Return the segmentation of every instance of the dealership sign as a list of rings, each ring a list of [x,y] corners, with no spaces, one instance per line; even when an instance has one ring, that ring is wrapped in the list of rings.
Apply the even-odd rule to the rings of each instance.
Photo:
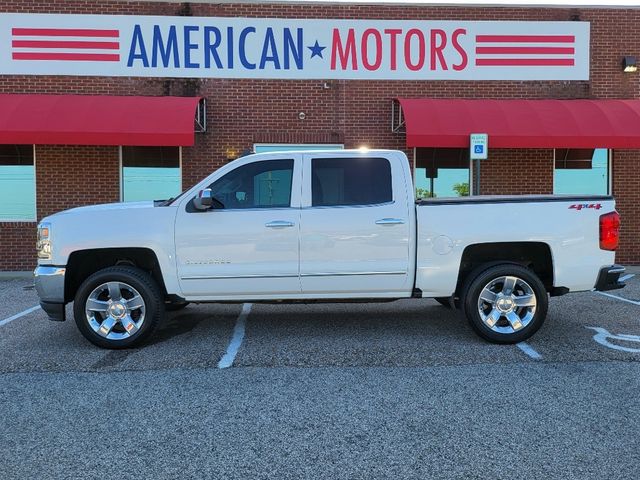
[[[95,15],[1,14],[0,19],[0,74],[232,78],[438,80],[589,80],[589,22],[452,21],[293,19]]]

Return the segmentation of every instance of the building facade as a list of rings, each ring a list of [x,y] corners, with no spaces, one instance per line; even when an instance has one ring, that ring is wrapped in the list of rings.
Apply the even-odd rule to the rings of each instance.
[[[611,121],[602,139],[586,131],[551,142],[542,140],[493,141],[491,129],[501,121],[495,119],[478,133],[489,133],[488,158],[477,167],[460,141],[410,142],[410,131],[438,123],[429,109],[404,117],[397,99],[458,100],[588,100],[600,102],[616,99],[634,101],[640,99],[640,72],[630,72],[635,56],[640,54],[640,36],[634,31],[640,20],[640,10],[616,8],[547,8],[239,2],[47,1],[0,0],[3,59],[0,65],[0,161],[0,271],[33,269],[35,262],[34,246],[37,220],[64,209],[91,204],[159,198],[186,189],[218,167],[248,152],[298,147],[357,148],[362,146],[403,150],[414,165],[416,187],[421,196],[577,193],[614,194],[623,221],[618,262],[640,265],[640,122],[616,126],[616,108],[606,112]],[[150,119],[118,123],[119,134],[102,137],[81,130],[112,115],[122,97],[187,97],[186,112],[194,118],[190,139],[174,138]],[[185,131],[175,118],[158,116],[156,123]],[[460,109],[460,119],[484,114],[482,108],[471,113]],[[94,29],[91,18],[79,15],[105,16]],[[548,120],[529,118],[530,130]],[[129,118],[136,117],[136,104],[127,104]],[[481,68],[492,61],[499,69],[491,71]],[[545,113],[563,112],[566,102]],[[305,67],[323,61],[324,70]],[[568,35],[555,33],[551,28],[568,29]],[[145,128],[156,137],[144,140]],[[574,118],[579,131],[584,118]]]

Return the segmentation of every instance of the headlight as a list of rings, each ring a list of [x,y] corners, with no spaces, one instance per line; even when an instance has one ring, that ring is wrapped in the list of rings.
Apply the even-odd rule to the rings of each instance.
[[[51,260],[51,224],[47,222],[43,222],[38,225],[37,240],[36,248],[37,250],[37,255],[39,259],[47,260]]]

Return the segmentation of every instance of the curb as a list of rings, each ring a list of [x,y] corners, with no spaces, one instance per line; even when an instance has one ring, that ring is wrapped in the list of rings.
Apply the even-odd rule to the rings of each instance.
[[[0,280],[26,279],[33,279],[33,271],[0,271]]]

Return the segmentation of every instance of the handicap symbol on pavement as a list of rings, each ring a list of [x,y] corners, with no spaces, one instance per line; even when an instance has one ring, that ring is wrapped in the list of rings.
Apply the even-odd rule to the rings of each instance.
[[[609,348],[622,351],[636,353],[640,353],[640,336],[623,334],[612,334],[605,329],[600,327],[584,327],[590,329],[591,329],[597,332],[592,338],[598,343]],[[638,348],[632,348],[619,345],[610,342],[609,339],[627,342],[636,342],[639,344]]]

